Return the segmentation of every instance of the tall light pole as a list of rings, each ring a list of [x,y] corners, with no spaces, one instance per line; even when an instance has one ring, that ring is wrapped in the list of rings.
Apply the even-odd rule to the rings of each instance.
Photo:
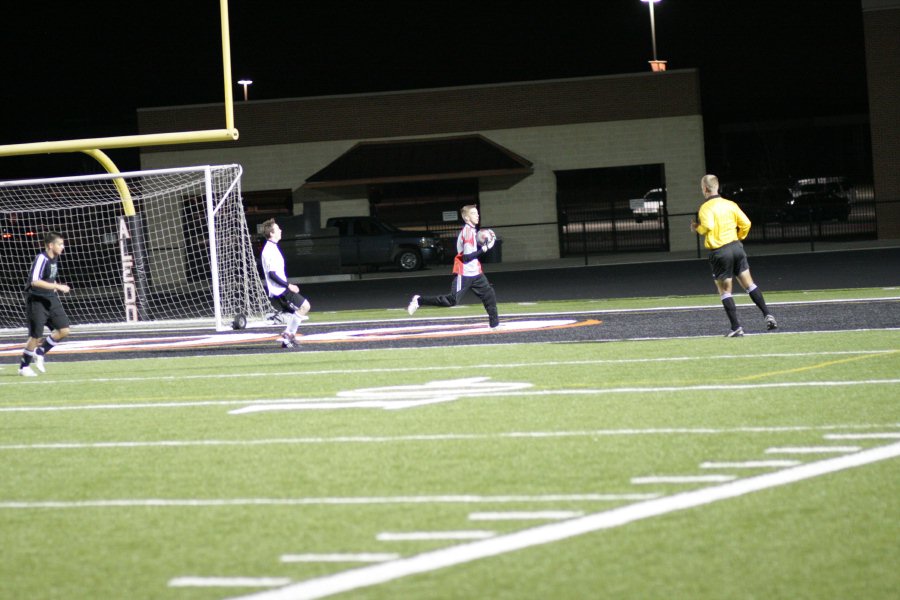
[[[251,80],[246,79],[242,79],[237,81],[238,84],[243,86],[244,101],[248,101],[248,86],[254,82]]]
[[[657,60],[656,38],[655,29],[654,4],[661,0],[641,0],[641,2],[648,3],[649,7],[651,28],[653,58],[650,62],[652,71],[665,71],[666,67],[666,61]]]

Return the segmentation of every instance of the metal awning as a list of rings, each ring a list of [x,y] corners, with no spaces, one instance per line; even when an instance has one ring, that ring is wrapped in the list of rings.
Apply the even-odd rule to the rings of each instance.
[[[498,184],[507,187],[533,173],[533,163],[478,134],[457,137],[368,142],[360,142],[327,166],[308,178],[302,187],[308,189],[337,190],[343,188],[422,181],[477,179],[486,184],[481,187],[496,188]]]

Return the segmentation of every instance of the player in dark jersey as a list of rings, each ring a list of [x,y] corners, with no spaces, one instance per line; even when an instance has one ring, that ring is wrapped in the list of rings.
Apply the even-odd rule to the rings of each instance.
[[[70,323],[59,298],[59,292],[66,294],[70,292],[70,286],[57,282],[59,257],[64,249],[64,239],[58,232],[48,232],[44,238],[44,251],[37,255],[33,261],[26,287],[26,312],[28,320],[29,337],[22,355],[19,371],[20,376],[35,377],[35,371],[31,368],[32,364],[39,372],[45,372],[44,357],[51,350],[63,339],[68,336]],[[50,326],[51,334],[42,340],[45,326]]]

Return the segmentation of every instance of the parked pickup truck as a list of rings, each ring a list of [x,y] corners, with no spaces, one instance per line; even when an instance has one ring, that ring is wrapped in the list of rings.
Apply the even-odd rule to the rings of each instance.
[[[412,271],[420,269],[427,263],[441,262],[443,258],[443,250],[439,237],[429,232],[401,230],[374,217],[361,216],[335,217],[327,219],[326,226],[337,228],[340,238],[340,252],[342,266],[356,265],[381,266],[394,265],[405,271]]]

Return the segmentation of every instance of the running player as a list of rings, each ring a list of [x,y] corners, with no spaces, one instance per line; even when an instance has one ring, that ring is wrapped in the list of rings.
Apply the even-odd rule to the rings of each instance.
[[[492,235],[486,241],[479,243],[477,233],[480,216],[476,205],[467,205],[461,208],[461,217],[465,223],[457,239],[457,254],[454,260],[453,271],[455,275],[449,294],[438,296],[426,296],[414,295],[407,306],[408,314],[412,316],[421,305],[451,307],[457,305],[470,288],[481,301],[488,315],[490,328],[495,328],[500,324],[494,289],[484,274],[479,258],[493,248],[496,240]]]
[[[64,240],[60,233],[50,231],[44,236],[44,250],[34,258],[26,286],[26,312],[28,319],[29,336],[22,355],[18,372],[21,376],[32,377],[37,375],[31,366],[43,373],[45,369],[44,356],[69,334],[70,323],[59,297],[59,292],[66,294],[70,292],[70,286],[57,282],[58,272],[58,260],[65,247]],[[44,328],[49,325],[52,333],[42,340]]]
[[[751,226],[751,222],[737,204],[719,196],[719,180],[715,175],[707,174],[701,180],[701,190],[706,200],[699,209],[699,223],[692,219],[691,230],[704,237],[706,248],[710,250],[709,259],[713,277],[721,300],[731,325],[726,337],[740,337],[745,334],[738,320],[736,306],[732,296],[732,282],[735,277],[762,313],[764,317],[767,330],[777,329],[775,317],[769,312],[762,293],[751,277],[747,257],[741,242],[747,237]]]

